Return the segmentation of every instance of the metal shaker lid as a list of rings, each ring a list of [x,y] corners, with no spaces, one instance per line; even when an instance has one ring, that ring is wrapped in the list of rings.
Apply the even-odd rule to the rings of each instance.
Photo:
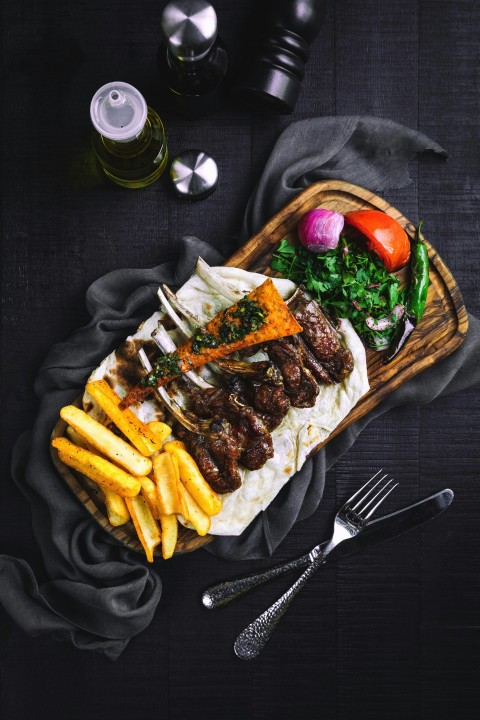
[[[161,18],[161,28],[164,41],[172,54],[184,61],[196,61],[206,55],[215,41],[217,34],[217,17],[213,6],[205,0],[172,0],[164,9]]]
[[[200,150],[195,149],[191,149],[183,152],[175,158],[172,162],[170,170],[170,177],[178,195],[186,199],[193,200],[198,200],[206,198],[216,189],[218,178],[218,169],[216,163],[211,156]]]

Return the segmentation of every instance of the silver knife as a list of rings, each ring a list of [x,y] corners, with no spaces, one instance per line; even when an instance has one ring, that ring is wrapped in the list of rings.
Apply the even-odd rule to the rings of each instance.
[[[418,527],[447,509],[453,500],[454,494],[451,489],[445,489],[418,502],[369,522],[357,536],[347,542],[339,544],[325,559],[326,564],[395,538]],[[267,581],[304,568],[317,557],[327,543],[323,542],[314,547],[311,551],[300,557],[273,567],[268,570],[230,581],[226,581],[209,588],[203,593],[202,598],[203,605],[208,609],[216,609],[225,605],[233,600]]]

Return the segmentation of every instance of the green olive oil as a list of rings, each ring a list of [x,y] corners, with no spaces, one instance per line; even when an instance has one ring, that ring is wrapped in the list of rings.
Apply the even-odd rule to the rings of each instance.
[[[112,181],[126,188],[141,188],[149,185],[158,179],[166,168],[168,156],[165,131],[162,121],[156,112],[147,106],[143,97],[135,88],[125,83],[116,82],[108,84],[99,89],[92,100],[91,109],[91,117],[94,128],[92,139],[93,149],[103,171]]]
[[[114,182],[124,187],[131,188],[140,188],[145,187],[156,181],[163,173],[167,164],[168,156],[164,127],[159,115],[149,106],[145,126],[138,136],[128,141],[117,141],[107,138],[94,130],[92,136],[92,142],[95,153],[105,174]]]

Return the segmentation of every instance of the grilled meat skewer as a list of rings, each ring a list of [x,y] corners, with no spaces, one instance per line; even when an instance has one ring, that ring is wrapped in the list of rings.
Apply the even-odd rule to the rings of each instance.
[[[270,433],[260,417],[248,406],[243,404],[235,395],[220,388],[216,388],[202,379],[199,383],[195,373],[187,373],[178,380],[186,388],[190,411],[184,412],[177,404],[167,403],[178,421],[191,433],[205,435],[205,442],[190,438],[189,443],[192,447],[194,458],[198,454],[200,460],[205,466],[214,487],[223,492],[235,490],[241,484],[237,461],[249,469],[259,469],[273,454],[273,445]],[[152,335],[161,349],[171,351],[176,347],[169,335],[159,328]],[[220,471],[221,483],[216,472],[211,467],[212,461]],[[205,455],[207,448],[209,456]]]

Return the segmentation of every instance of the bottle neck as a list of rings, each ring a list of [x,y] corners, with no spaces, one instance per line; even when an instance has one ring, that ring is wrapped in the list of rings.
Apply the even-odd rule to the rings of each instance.
[[[152,137],[152,130],[150,121],[147,115],[146,122],[141,132],[136,135],[124,140],[118,140],[106,138],[105,136],[101,136],[103,142],[106,147],[109,147],[117,153],[121,155],[125,152],[129,152],[133,146],[140,151],[149,145]]]
[[[170,49],[167,46],[167,55],[170,65],[188,72],[195,72],[201,69],[209,60],[213,52],[216,47],[217,41],[215,41],[206,52],[192,58],[180,58],[172,53]]]

